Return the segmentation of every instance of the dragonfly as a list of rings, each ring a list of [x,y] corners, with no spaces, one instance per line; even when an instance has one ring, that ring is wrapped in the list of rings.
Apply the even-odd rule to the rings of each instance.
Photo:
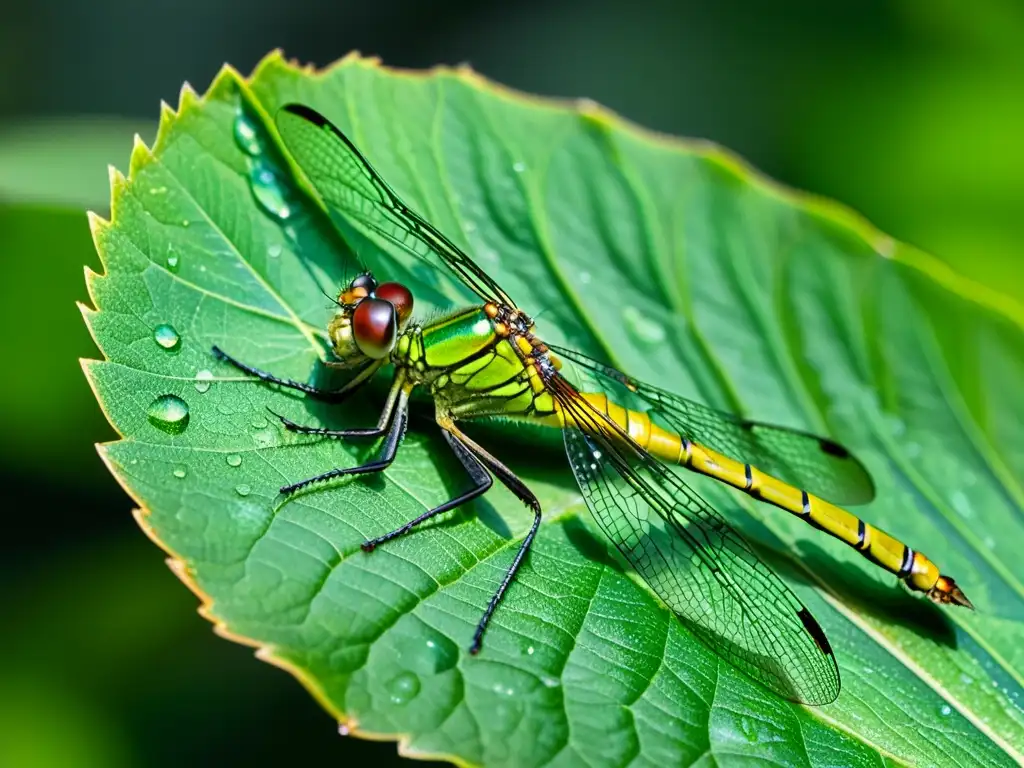
[[[812,705],[828,704],[839,696],[840,680],[836,657],[820,624],[790,589],[719,512],[688,485],[680,468],[705,475],[790,513],[847,544],[910,588],[937,603],[974,608],[958,585],[923,554],[837,505],[865,504],[874,497],[874,485],[864,465],[836,441],[719,411],[641,381],[583,353],[542,341],[532,318],[466,253],[399,198],[344,133],[311,107],[293,103],[278,110],[275,121],[284,145],[331,217],[396,247],[457,279],[474,297],[474,303],[424,323],[413,318],[413,292],[399,282],[380,282],[366,271],[341,287],[327,331],[333,357],[327,364],[353,374],[341,388],[325,390],[250,366],[214,346],[214,356],[259,380],[335,403],[347,398],[390,362],[395,374],[376,425],[341,430],[302,425],[275,413],[287,431],[330,438],[381,438],[376,458],[358,466],[335,468],[280,488],[285,496],[334,478],[380,472],[393,462],[408,425],[411,395],[418,389],[433,400],[436,423],[469,480],[467,491],[362,544],[367,553],[488,492],[496,478],[533,512],[532,521],[476,627],[469,650],[477,654],[490,621],[528,553],[541,525],[542,507],[535,494],[506,464],[462,430],[462,422],[493,417],[530,422],[562,431],[567,458],[587,507],[601,530],[659,598],[693,634],[724,659],[784,698]],[[571,382],[570,367],[587,386]]]

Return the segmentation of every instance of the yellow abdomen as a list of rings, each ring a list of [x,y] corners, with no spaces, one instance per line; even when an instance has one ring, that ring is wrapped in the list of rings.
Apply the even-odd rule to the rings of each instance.
[[[924,592],[937,602],[972,606],[950,577],[943,576],[932,561],[887,533],[865,522],[849,512],[803,490],[781,481],[748,464],[738,461],[655,425],[646,413],[627,409],[611,401],[602,393],[581,393],[582,397],[595,409],[606,416],[652,456],[666,463],[679,465],[716,479],[795,515],[856,549],[873,562],[900,578],[913,590]],[[568,425],[563,413],[560,409],[550,421],[560,426]]]

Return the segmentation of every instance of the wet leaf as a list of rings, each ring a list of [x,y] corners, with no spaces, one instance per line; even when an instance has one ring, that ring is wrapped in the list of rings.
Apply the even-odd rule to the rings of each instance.
[[[175,571],[204,596],[204,612],[224,634],[261,647],[260,656],[293,672],[350,733],[401,739],[405,753],[494,766],[732,763],[755,757],[789,765],[1014,764],[1024,751],[1024,716],[1021,711],[1024,506],[1024,388],[1024,310],[998,294],[967,286],[927,256],[887,238],[842,207],[781,190],[717,147],[653,137],[590,105],[558,105],[513,95],[464,70],[400,75],[354,57],[323,72],[295,68],[273,54],[248,81],[225,70],[202,99],[185,89],[177,112],[165,110],[153,149],[136,144],[127,177],[113,177],[112,221],[93,220],[105,273],[88,277],[93,306],[82,310],[106,360],[86,363],[87,374],[121,440],[100,449],[113,472],[142,506],[140,525],[175,558]],[[266,407],[297,420],[338,426],[372,422],[381,392],[333,409],[244,379],[209,354],[214,343],[249,363],[300,380],[321,381],[327,298],[362,263],[413,288],[421,315],[460,298],[452,283],[333,225],[295,178],[269,117],[289,101],[309,104],[343,127],[405,199],[476,258],[538,323],[539,333],[609,359],[639,378],[744,414],[830,435],[862,455],[878,483],[878,501],[860,510],[864,517],[920,549],[961,582],[978,611],[943,611],[912,596],[849,549],[791,517],[696,479],[695,484],[755,541],[823,624],[841,665],[844,689],[837,703],[814,710],[786,703],[754,684],[692,638],[610,554],[585,511],[555,436],[499,425],[477,433],[531,485],[545,506],[545,524],[527,564],[496,615],[479,657],[466,654],[472,631],[529,521],[520,504],[501,488],[440,523],[365,555],[359,543],[403,523],[465,487],[423,407],[394,465],[381,477],[345,481],[285,500],[278,486],[371,455],[373,447],[300,437],[281,430]]]

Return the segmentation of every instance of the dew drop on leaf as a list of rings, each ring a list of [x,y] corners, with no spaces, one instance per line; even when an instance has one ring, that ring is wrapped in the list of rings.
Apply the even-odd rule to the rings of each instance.
[[[148,420],[155,427],[169,434],[181,434],[186,429],[190,418],[189,407],[185,401],[175,395],[165,394],[153,400],[148,409]]]
[[[952,710],[949,705],[943,705],[940,710],[940,712],[943,716],[947,716],[951,714]]]
[[[235,487],[236,493],[240,496],[244,497],[249,495],[251,491],[251,487],[247,484],[240,484]]]
[[[432,664],[433,672],[438,673],[448,670],[455,666],[458,658],[458,649],[449,639],[440,635],[425,640],[429,658]]]
[[[234,122],[233,130],[236,143],[241,150],[251,157],[255,157],[261,154],[262,148],[258,140],[256,128],[252,121],[243,113],[239,113]]]
[[[274,433],[270,430],[259,430],[253,434],[254,441],[258,447],[263,448],[270,446],[274,441]]]
[[[176,329],[171,324],[160,324],[153,331],[154,339],[159,346],[170,351],[175,351],[179,348],[181,339]]]
[[[194,385],[195,389],[200,393],[205,393],[210,389],[212,380],[214,379],[213,373],[207,369],[203,369],[196,373]]]
[[[518,161],[513,164],[513,170],[517,173],[523,173],[526,169],[526,164],[520,161]]]
[[[180,260],[178,255],[172,253],[167,256],[166,261],[166,266],[169,272],[176,274],[179,270],[180,266]]]
[[[268,424],[266,420],[258,416],[251,422],[252,427],[256,429],[261,429],[265,428]]]
[[[627,330],[637,341],[649,344],[655,344],[665,340],[665,331],[663,327],[643,314],[640,310],[632,306],[626,306],[623,310],[622,315]]]
[[[180,466],[175,468],[172,473],[175,478],[181,479],[185,478],[187,474],[187,470],[184,466]]]
[[[581,284],[587,284],[591,283],[592,279],[592,275],[587,271],[581,271],[578,276],[578,279]]]
[[[236,467],[240,466],[242,462],[242,457],[238,454],[229,454],[226,458],[227,464],[232,467]]]
[[[414,673],[406,671],[399,674],[388,683],[387,687],[392,703],[400,705],[404,704],[416,697],[420,691],[420,680]]]
[[[185,219],[181,221],[181,226],[184,228],[188,228],[190,225],[190,220]]]
[[[280,256],[283,250],[282,246],[278,244],[273,244],[268,249],[268,256],[271,258],[276,258]]]
[[[255,198],[262,208],[271,215],[281,220],[285,220],[291,217],[294,212],[290,193],[280,179],[275,169],[267,163],[261,162],[255,162],[250,172],[250,184]]]

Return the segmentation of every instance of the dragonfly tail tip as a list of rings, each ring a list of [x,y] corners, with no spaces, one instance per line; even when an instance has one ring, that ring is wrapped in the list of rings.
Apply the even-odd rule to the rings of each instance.
[[[953,578],[943,575],[927,594],[930,599],[939,604],[949,604],[958,605],[969,609],[974,610],[974,605],[966,596],[960,587],[958,586]]]

